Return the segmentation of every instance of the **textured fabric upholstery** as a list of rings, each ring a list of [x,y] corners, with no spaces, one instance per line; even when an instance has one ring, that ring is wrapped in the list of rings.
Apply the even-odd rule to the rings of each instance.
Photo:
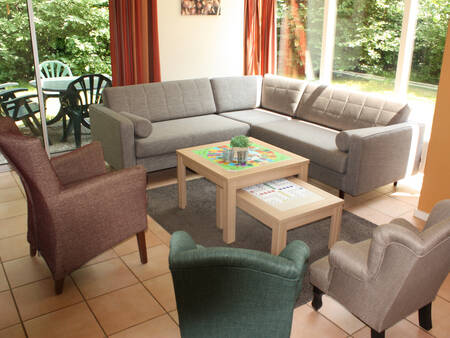
[[[105,106],[117,112],[124,111],[138,115],[154,122],[215,113],[216,110],[210,82],[207,78],[189,80],[169,81],[109,88],[103,92],[103,98]]]
[[[305,157],[318,164],[340,173],[345,173],[347,164],[347,160],[348,154],[340,151],[335,144],[335,139],[338,132],[334,130],[303,121],[295,120],[289,121],[279,121],[253,126],[251,130],[251,136]]]
[[[440,287],[450,270],[450,199],[438,203],[431,213],[432,224],[423,231],[419,232],[405,220],[394,220],[389,224],[381,226],[374,230],[372,240],[354,244],[343,242],[337,242],[332,248],[328,257],[313,263],[310,267],[312,284],[338,301],[359,318],[372,328],[379,332],[383,331],[410,314],[433,301]]]
[[[246,123],[252,126],[269,122],[277,121],[282,120],[290,120],[291,118],[285,115],[283,115],[263,109],[257,108],[256,109],[235,111],[231,112],[227,112],[219,114],[221,116],[235,120],[241,122]]]
[[[301,97],[307,85],[307,81],[299,80],[281,76],[266,74],[263,80],[261,106],[266,109],[292,116],[296,114],[295,113]]]
[[[134,129],[134,135],[142,138],[147,137],[151,134],[152,128],[152,124],[149,120],[138,115],[126,112],[119,112],[127,118],[133,123]]]
[[[306,244],[300,241],[293,241],[277,256],[252,250],[233,248],[203,248],[198,246],[186,232],[175,232],[171,237],[169,262],[174,284],[181,333],[182,337],[289,337],[292,324],[293,307],[300,291],[304,272],[309,255],[309,249]]]
[[[214,95],[214,99],[217,111],[219,113],[230,111],[253,109],[260,106],[261,98],[261,94],[262,76],[236,76],[234,77],[223,77],[213,78],[210,80]]]
[[[27,195],[29,224],[28,237],[32,251],[38,250],[46,262],[55,280],[60,280],[91,259],[133,235],[147,229],[146,198],[146,176],[142,166],[106,174],[102,153],[98,143],[91,144],[68,154],[49,160],[40,140],[21,135],[17,128],[8,130],[9,120],[5,118],[0,118],[0,149],[21,178]]]
[[[136,145],[136,154],[137,158],[143,158],[151,156],[173,153],[177,149],[231,139],[234,136],[247,134],[250,127],[246,124],[216,115],[207,115],[194,117],[153,123],[153,132],[148,138],[135,139]]]
[[[304,92],[297,109],[296,116],[301,119],[326,126],[335,129],[342,130],[391,125],[407,121],[410,111],[409,105],[403,102],[398,102],[389,97],[366,93],[353,91],[335,86],[331,86],[321,85],[317,83],[309,83]]]

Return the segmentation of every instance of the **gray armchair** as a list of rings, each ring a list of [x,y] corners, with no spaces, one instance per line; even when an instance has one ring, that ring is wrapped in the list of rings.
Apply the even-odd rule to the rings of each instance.
[[[293,241],[277,256],[252,250],[233,248],[204,248],[197,245],[186,232],[175,232],[171,237],[169,262],[174,284],[181,333],[182,337],[280,337],[289,337],[292,324],[293,309],[301,289],[303,276],[309,254],[309,247],[301,241]]]
[[[313,307],[317,310],[322,306],[321,296],[324,292],[335,299],[371,328],[372,337],[385,337],[385,330],[415,311],[419,310],[419,324],[426,330],[431,330],[431,305],[440,287],[450,270],[450,199],[436,203],[422,232],[404,219],[395,219],[389,224],[378,227],[374,232],[372,240],[351,244],[342,241],[335,244],[330,251],[330,255],[311,264],[311,282],[314,287]]]

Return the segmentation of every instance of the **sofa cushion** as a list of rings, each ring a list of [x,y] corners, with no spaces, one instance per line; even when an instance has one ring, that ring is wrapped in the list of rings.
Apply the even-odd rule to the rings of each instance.
[[[280,120],[287,120],[291,119],[290,117],[273,112],[258,108],[254,109],[248,110],[242,110],[230,112],[222,113],[218,115],[238,121],[246,123],[252,126],[254,125]]]
[[[246,135],[251,127],[247,124],[243,123],[214,114],[153,123],[153,131],[149,137],[135,140],[136,151],[136,157],[141,158],[175,152],[178,149],[204,144],[227,140],[237,135]]]
[[[252,109],[260,106],[262,76],[236,76],[234,77],[221,77],[210,79],[217,111],[219,113],[247,109]]]
[[[276,121],[254,126],[251,128],[251,136],[305,157],[319,165],[340,173],[345,173],[346,169],[348,154],[340,151],[336,146],[335,139],[338,132],[334,130],[314,124],[298,120],[290,120],[286,121]]]
[[[126,112],[120,112],[121,115],[123,115],[127,118],[133,123],[134,127],[134,132],[135,136],[143,138],[148,136],[151,134],[152,128],[152,124],[149,120],[138,115]]]
[[[209,78],[199,79],[172,81],[106,88],[103,93],[104,104],[109,108],[117,112],[124,111],[132,113],[148,119],[152,122],[156,122],[208,114],[215,113],[215,105]]]
[[[320,124],[338,130],[343,130],[390,125],[407,121],[410,110],[408,105],[404,102],[397,101],[388,97],[370,93],[357,92],[344,88],[332,86],[321,85],[317,83],[309,83],[304,92],[297,110],[296,116],[307,121]]]
[[[292,116],[295,115],[296,109],[307,84],[306,81],[268,74],[266,74],[263,79],[262,94],[262,99],[261,106],[267,109]]]

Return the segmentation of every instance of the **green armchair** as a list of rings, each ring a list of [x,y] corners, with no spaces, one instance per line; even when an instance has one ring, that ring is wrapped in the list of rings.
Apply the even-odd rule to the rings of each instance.
[[[277,256],[253,250],[221,247],[205,248],[196,244],[186,232],[175,232],[171,237],[169,262],[174,284],[181,333],[182,337],[290,337],[294,305],[301,290],[303,275],[309,255],[309,247],[301,241],[293,241]]]

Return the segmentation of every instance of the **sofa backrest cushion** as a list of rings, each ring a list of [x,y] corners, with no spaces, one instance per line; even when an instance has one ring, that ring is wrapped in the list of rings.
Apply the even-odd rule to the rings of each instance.
[[[294,116],[301,97],[306,87],[307,83],[306,81],[280,76],[270,74],[266,74],[263,79],[262,94],[262,100],[261,104],[263,108],[274,111],[291,116]]]
[[[409,106],[405,102],[397,101],[386,96],[380,96],[375,94],[359,92],[339,87],[323,85],[316,83],[309,83],[306,88],[303,94],[296,112],[296,116],[301,119],[326,126],[338,130],[344,130],[391,125],[407,121],[409,116],[410,110]]]
[[[262,78],[261,76],[236,76],[232,77],[219,77],[210,79],[217,111],[219,113],[239,110],[252,109],[260,107]]]
[[[104,104],[109,108],[117,112],[124,111],[132,113],[148,119],[152,122],[162,121],[215,113],[216,110],[210,82],[207,78],[175,81],[169,81],[126,86],[107,88],[103,91],[103,96]]]

